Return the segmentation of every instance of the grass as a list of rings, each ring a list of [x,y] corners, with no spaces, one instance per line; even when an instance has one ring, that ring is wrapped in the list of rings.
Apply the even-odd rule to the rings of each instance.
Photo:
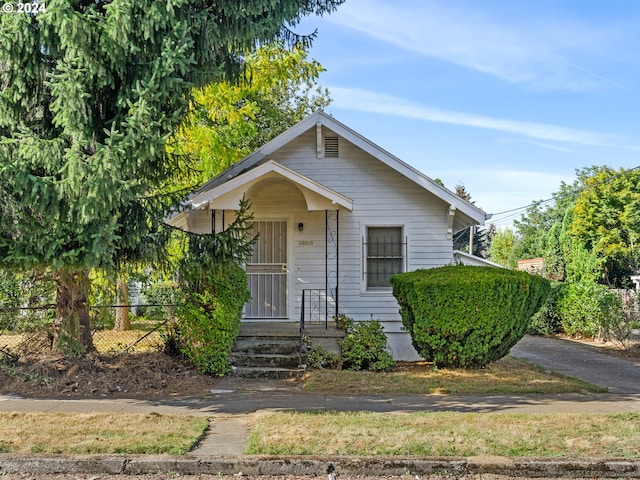
[[[162,342],[161,334],[157,331],[153,332],[136,344],[137,341],[147,334],[147,331],[136,329],[126,331],[99,330],[94,333],[93,338],[94,345],[99,353],[118,353],[128,347],[134,346],[128,350],[131,352],[143,352],[158,351]],[[5,348],[9,350],[15,349],[24,341],[29,338],[29,334],[21,333],[16,334],[0,334],[0,348]]]
[[[138,352],[159,351],[162,340],[159,332],[153,332],[139,342],[135,343],[144,336],[148,332],[137,330],[124,331],[100,330],[93,334],[93,342],[98,352],[102,353],[119,352],[126,348],[135,344],[129,351],[132,352]]]
[[[247,454],[280,455],[359,455],[472,457],[477,456],[558,458],[599,458],[640,459],[640,415],[632,413],[622,414],[515,414],[493,413],[421,413],[382,415],[370,412],[314,413],[281,412],[262,415],[257,419],[246,448]]]
[[[362,371],[358,372],[339,370],[319,370],[310,372],[305,376],[304,387],[305,391],[317,393],[329,393],[356,394],[360,393],[379,394],[533,394],[584,393],[588,392],[605,393],[607,389],[593,385],[581,380],[546,371],[521,360],[510,357],[506,357],[480,370],[436,369],[425,363],[415,364],[410,368],[402,369],[386,373]]]
[[[208,426],[209,419],[201,417],[152,414],[122,414],[100,413],[81,414],[73,413],[0,413],[0,453],[86,454],[167,454],[182,455],[191,450],[203,435]]]

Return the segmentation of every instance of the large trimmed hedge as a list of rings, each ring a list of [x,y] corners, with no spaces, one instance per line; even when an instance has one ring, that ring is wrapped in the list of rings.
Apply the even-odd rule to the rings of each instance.
[[[550,290],[550,283],[546,279],[523,272],[499,268],[457,265],[416,271],[395,275],[390,279],[394,294],[400,305],[403,324],[411,335],[413,345],[419,354],[439,367],[474,368],[481,367],[508,354],[510,349],[526,332],[531,318],[544,302]]]

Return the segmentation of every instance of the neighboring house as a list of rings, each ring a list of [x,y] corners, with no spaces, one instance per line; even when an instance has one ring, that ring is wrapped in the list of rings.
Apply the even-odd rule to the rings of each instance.
[[[243,196],[251,201],[254,218],[254,230],[260,234],[251,260],[246,266],[252,299],[244,309],[244,321],[299,321],[303,308],[306,319],[330,319],[337,311],[356,320],[378,319],[382,322],[395,358],[401,360],[417,359],[408,334],[403,331],[397,302],[392,294],[388,279],[394,273],[455,263],[452,239],[454,233],[471,225],[484,224],[485,213],[328,115],[318,111],[309,116],[201,187],[190,198],[183,212],[170,219],[169,223],[182,229],[202,233],[219,231],[229,224]]]
[[[540,257],[536,258],[517,260],[517,270],[527,272],[531,274],[537,274],[542,275],[544,268],[544,259]]]
[[[485,266],[501,268],[505,268],[504,266],[484,258],[479,257],[459,250],[454,250],[453,254],[454,256],[454,263],[467,265],[474,266]]]

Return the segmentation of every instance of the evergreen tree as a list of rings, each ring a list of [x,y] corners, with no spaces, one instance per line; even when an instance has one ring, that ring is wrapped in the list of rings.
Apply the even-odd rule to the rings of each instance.
[[[496,231],[495,226],[491,224],[487,227],[482,227],[478,225],[473,227],[472,250],[471,254],[483,258],[488,258],[491,240]],[[471,227],[468,227],[455,234],[453,241],[453,249],[465,252],[469,252],[469,244],[471,232]],[[455,188],[455,194],[459,197],[472,204],[475,204],[465,186],[460,182]],[[435,182],[442,186],[445,186],[440,179],[436,179]]]
[[[172,179],[179,167],[175,157],[167,154],[167,142],[188,111],[192,89],[239,74],[240,54],[279,37],[292,42],[300,40],[291,30],[305,14],[332,12],[342,0],[254,0],[245,3],[234,0],[49,0],[43,13],[0,15],[0,199],[0,257],[5,268],[46,270],[57,284],[56,319],[56,347],[77,354],[92,348],[86,303],[87,269],[113,267],[133,256],[144,254],[176,199]]]

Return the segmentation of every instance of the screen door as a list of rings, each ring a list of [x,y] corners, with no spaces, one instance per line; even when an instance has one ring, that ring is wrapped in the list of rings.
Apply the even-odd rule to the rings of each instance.
[[[252,257],[246,266],[249,287],[252,298],[245,306],[244,318],[253,319],[287,318],[287,221],[281,221],[266,220],[253,222],[253,234],[259,236],[254,246]]]

